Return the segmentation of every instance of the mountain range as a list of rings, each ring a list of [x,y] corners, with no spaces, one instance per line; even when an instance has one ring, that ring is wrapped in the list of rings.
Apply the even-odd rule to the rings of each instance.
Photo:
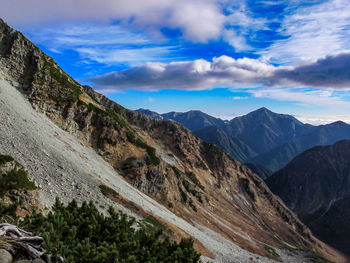
[[[317,146],[304,152],[293,159],[288,165],[271,176],[266,181],[271,190],[276,194],[281,197],[285,204],[293,210],[304,223],[308,225],[316,236],[335,247],[348,254],[350,254],[349,238],[350,234],[350,209],[349,205],[350,199],[350,140],[345,140],[336,143],[330,146]]]
[[[264,182],[244,165],[213,144],[203,141],[182,126],[172,121],[161,121],[127,109],[95,91],[90,86],[82,86],[62,70],[55,61],[32,43],[21,33],[11,28],[0,18],[0,154],[22,167],[36,184],[35,195],[23,195],[19,192],[3,189],[1,201],[19,200],[23,203],[49,211],[57,196],[66,204],[74,198],[79,203],[90,200],[102,211],[112,206],[140,219],[144,218],[163,228],[171,240],[178,241],[183,237],[193,237],[195,249],[202,254],[203,261],[226,262],[301,262],[324,258],[337,262],[346,262],[346,257],[313,236],[310,230],[269,189]],[[254,123],[255,131],[266,136],[262,144],[270,150],[267,144],[276,140],[279,144],[300,134],[299,126],[291,124],[297,121],[291,118],[286,123],[295,129],[287,133],[284,118],[276,119],[267,118],[276,124],[273,130]],[[247,120],[243,117],[237,125],[229,129],[238,139],[232,141],[237,144],[243,142],[242,148],[254,146],[254,141],[246,138],[242,131],[247,131]],[[204,128],[207,122],[218,125],[223,122],[225,130],[229,124],[209,116],[193,123],[193,129]],[[273,113],[264,109],[253,113],[263,120]],[[287,134],[274,135],[279,128]],[[264,147],[255,147],[254,152],[262,152]],[[177,114],[170,114],[175,118],[183,118]],[[31,209],[24,207],[27,214]]]
[[[329,145],[344,139],[350,139],[350,125],[340,121],[325,125],[315,126],[309,124],[305,124],[290,115],[275,113],[265,108],[261,108],[242,116],[236,117],[229,121],[225,121],[211,116],[199,111],[191,111],[183,113],[169,112],[171,113],[160,114],[142,109],[137,110],[137,111],[161,120],[171,120],[182,124],[203,140],[216,144],[236,159],[245,163],[249,163],[265,167],[272,171],[277,171],[283,167],[296,156],[306,150],[314,146],[321,145]]]

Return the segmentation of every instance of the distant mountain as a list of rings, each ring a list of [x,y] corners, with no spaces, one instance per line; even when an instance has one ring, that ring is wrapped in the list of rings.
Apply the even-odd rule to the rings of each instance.
[[[213,117],[209,115],[198,110],[194,110],[183,113],[181,112],[171,112],[163,114],[159,114],[155,112],[148,110],[143,109],[139,109],[135,111],[145,114],[151,117],[156,119],[171,120],[175,121],[183,125],[189,129],[189,130],[193,131],[201,129],[205,127],[212,126],[220,127],[221,128],[225,126],[225,122],[221,119]]]
[[[302,123],[290,115],[280,114],[275,113],[263,107],[246,115],[232,119],[228,124],[226,128],[227,133],[232,137],[237,137],[246,144],[258,154],[261,154],[271,150],[307,132],[312,126]]]
[[[200,111],[191,111],[183,113],[173,112],[162,114],[158,114],[148,110],[141,109],[137,111],[158,119],[171,120],[175,121],[184,125],[200,138],[206,141],[216,144],[239,161],[258,165],[272,171],[276,171],[284,166],[296,156],[302,152],[312,147],[319,145],[329,145],[344,139],[350,139],[350,125],[343,122],[337,122],[325,125],[315,126],[309,124],[305,124],[290,115],[275,113],[263,107],[246,115],[234,118],[230,121],[225,121],[211,116]],[[265,177],[264,173],[258,174],[263,169],[257,169],[256,172],[259,176]]]
[[[294,138],[289,142],[270,151],[262,154],[251,160],[253,163],[263,165],[275,171],[281,168],[286,165],[289,161],[299,154],[308,149],[315,146],[322,145],[330,145],[338,141],[346,139],[350,139],[350,125],[340,121],[330,124],[310,127],[307,133],[299,137]]]
[[[344,140],[330,146],[319,146],[308,150],[294,158],[286,167],[280,170],[267,179],[267,184],[274,193],[281,197],[285,204],[295,212],[304,223],[308,225],[316,236],[342,251],[350,255],[349,237],[350,231],[350,140]]]
[[[163,120],[163,117],[159,114],[156,112],[146,109],[141,108],[135,111],[142,113],[151,117],[154,119]]]
[[[231,137],[225,132],[220,128],[216,126],[209,126],[203,128],[199,130],[194,131],[193,133],[203,140],[208,142],[213,143],[219,146],[228,153],[232,156],[238,160],[243,162],[248,159],[249,159],[257,154],[248,146],[239,139],[234,137]]]

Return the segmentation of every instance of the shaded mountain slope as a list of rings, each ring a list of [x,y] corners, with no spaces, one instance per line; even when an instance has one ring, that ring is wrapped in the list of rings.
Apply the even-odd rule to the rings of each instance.
[[[310,232],[279,199],[272,194],[263,181],[243,165],[226,154],[216,146],[202,141],[182,126],[172,122],[158,121],[144,115],[126,109],[86,86],[82,86],[61,70],[53,59],[47,56],[20,33],[10,28],[0,20],[0,55],[1,99],[1,133],[0,148],[4,153],[12,155],[26,167],[41,186],[44,194],[44,203],[50,204],[56,194],[66,201],[73,197],[81,200],[93,200],[100,203],[117,205],[115,201],[143,217],[147,212],[165,222],[175,235],[189,235],[195,238],[197,247],[219,262],[243,262],[253,256],[257,262],[268,262],[279,259],[270,246],[281,248],[287,245],[305,249],[312,249],[331,259],[340,262],[345,260],[341,255],[312,236]],[[120,193],[105,199],[99,189],[101,184]],[[295,262],[296,258],[277,249],[284,262]]]
[[[216,126],[208,126],[198,130],[193,131],[194,134],[203,140],[208,142],[213,143],[219,146],[229,154],[239,161],[247,160],[256,155],[256,154],[251,148],[235,137],[231,137],[220,128]]]
[[[275,171],[281,168],[287,164],[291,160],[296,156],[306,150],[315,146],[329,145],[341,140],[350,138],[350,125],[340,121],[329,124],[317,126],[312,128],[311,131],[304,135],[293,139],[289,142],[266,153],[262,154],[251,160],[254,163],[263,165]]]
[[[350,235],[350,209],[349,205],[350,197],[350,140],[344,140],[330,146],[319,146],[308,150],[294,158],[288,165],[267,179],[267,183],[272,191],[281,197],[287,205],[298,215],[301,220],[309,226],[318,237],[350,255],[349,237]]]
[[[257,164],[249,163],[245,163],[245,164],[252,172],[256,174],[261,178],[264,180],[265,180],[273,174],[273,171],[268,168],[265,167]]]

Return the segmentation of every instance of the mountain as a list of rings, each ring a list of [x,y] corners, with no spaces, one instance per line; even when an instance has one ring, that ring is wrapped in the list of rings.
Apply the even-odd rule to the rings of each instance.
[[[147,109],[139,108],[141,109],[136,110],[136,112],[139,112],[149,116],[154,119],[161,120],[163,120],[164,119],[162,115],[157,113],[157,112],[152,111]]]
[[[350,125],[340,121],[325,125],[315,126],[302,123],[290,115],[275,113],[263,107],[246,115],[235,118],[228,122],[223,121],[210,116],[204,113],[196,111],[197,114],[171,112],[166,114],[158,115],[154,112],[150,113],[144,110],[140,112],[150,116],[160,116],[164,118],[178,122],[184,125],[200,138],[203,140],[216,144],[236,159],[242,162],[258,165],[261,168],[276,171],[284,166],[296,156],[309,148],[319,145],[329,145],[344,139],[350,139]],[[263,177],[267,175],[260,168],[254,171]],[[201,123],[201,125],[192,125],[195,123]],[[176,116],[187,116],[179,118]],[[204,119],[209,121],[203,122]]]
[[[350,125],[340,121],[329,124],[313,127],[310,131],[302,136],[293,139],[289,142],[270,151],[260,155],[250,160],[254,163],[263,165],[275,171],[282,168],[284,166],[297,155],[308,149],[318,145],[330,145],[338,141],[346,139],[350,139]]]
[[[152,117],[152,115],[159,119],[168,120],[172,120],[177,122],[183,125],[191,131],[198,130],[209,126],[224,127],[226,122],[218,118],[213,117],[198,110],[194,110],[183,113],[181,112],[171,112],[163,114],[159,114],[148,110],[143,109],[139,109],[135,111],[148,115]]]
[[[261,154],[273,149],[293,139],[294,138],[306,133],[311,128],[311,125],[307,125],[302,123],[290,115],[280,114],[275,113],[265,108],[261,108],[246,115],[232,119],[227,126],[227,133],[232,137],[237,137],[252,149],[258,154]]]
[[[241,161],[249,159],[253,156],[255,156],[255,153],[251,148],[235,137],[231,137],[225,132],[220,128],[216,126],[208,126],[201,129],[193,131],[194,134],[203,140],[208,142],[213,143],[219,146],[229,154],[239,161]]]
[[[318,146],[304,152],[296,157],[285,167],[277,172],[267,179],[267,184],[274,193],[281,197],[288,207],[292,209],[304,223],[308,225],[319,238],[350,255],[349,237],[350,233],[350,140],[344,140],[329,146]]]
[[[273,171],[268,168],[264,167],[264,166],[251,163],[245,163],[245,164],[252,172],[256,174],[261,178],[264,180],[265,180],[273,174]]]
[[[335,262],[345,262],[346,258],[332,248],[315,238],[310,231],[268,188],[263,181],[242,164],[214,145],[201,140],[184,127],[172,121],[159,121],[142,114],[126,109],[87,86],[82,86],[62,70],[53,59],[46,55],[23,35],[0,20],[0,153],[12,157],[26,169],[41,190],[39,203],[49,210],[57,195],[65,204],[76,198],[77,202],[92,201],[102,211],[111,206],[162,227],[165,234],[175,241],[179,241],[182,237],[193,237],[195,248],[204,256],[203,261],[226,262],[275,262],[281,260],[285,262],[304,262],[317,253]],[[296,255],[288,250],[295,250]]]

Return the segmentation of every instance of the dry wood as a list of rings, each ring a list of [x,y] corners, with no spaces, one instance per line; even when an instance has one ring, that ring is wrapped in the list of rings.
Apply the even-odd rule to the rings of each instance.
[[[40,245],[45,240],[39,236],[33,236],[33,234],[17,227],[17,226],[6,223],[2,223],[0,226],[0,236],[6,240],[13,246],[19,249],[24,251],[32,258],[40,258],[46,252]]]

